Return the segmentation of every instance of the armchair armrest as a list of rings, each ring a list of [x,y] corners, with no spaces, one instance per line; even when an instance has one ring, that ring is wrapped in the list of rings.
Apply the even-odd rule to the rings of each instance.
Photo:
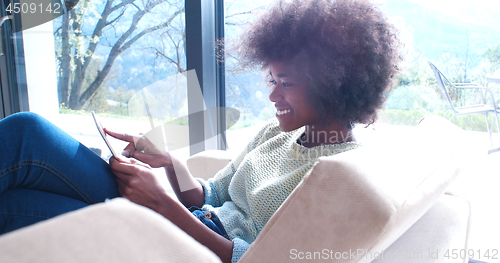
[[[190,172],[194,177],[201,178],[205,180],[212,178],[215,174],[229,163],[233,159],[233,155],[231,152],[219,150],[207,150],[194,155],[190,157],[187,161],[187,166]]]
[[[165,218],[149,209],[135,204],[123,198],[116,198],[108,202],[94,205],[47,220],[0,236],[0,262],[15,262],[19,263],[38,262],[146,262],[220,262],[219,258],[211,251],[199,243]]]

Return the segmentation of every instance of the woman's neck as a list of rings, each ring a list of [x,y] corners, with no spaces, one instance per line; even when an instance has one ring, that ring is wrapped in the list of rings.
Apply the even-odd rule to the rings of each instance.
[[[313,147],[321,145],[332,144],[337,144],[356,140],[353,137],[352,129],[350,126],[342,125],[336,123],[331,125],[326,126],[314,125],[306,125],[304,134],[299,138],[299,143],[305,147]]]

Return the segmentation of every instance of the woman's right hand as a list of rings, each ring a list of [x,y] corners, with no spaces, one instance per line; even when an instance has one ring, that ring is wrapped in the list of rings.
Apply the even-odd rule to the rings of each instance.
[[[116,133],[104,128],[104,131],[111,136],[115,138],[129,143],[125,148],[122,153],[123,156],[130,158],[134,158],[149,165],[153,168],[168,167],[172,167],[173,165],[172,159],[169,153],[163,150],[158,149],[150,140],[143,136],[142,137],[134,136],[123,133]]]

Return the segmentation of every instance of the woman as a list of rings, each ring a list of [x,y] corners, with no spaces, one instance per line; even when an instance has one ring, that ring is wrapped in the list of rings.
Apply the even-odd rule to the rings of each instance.
[[[393,28],[382,13],[368,1],[350,0],[295,0],[287,2],[279,1],[251,27],[238,50],[247,63],[262,66],[271,91],[269,97],[276,107],[276,118],[268,122],[241,154],[213,178],[207,181],[193,179],[183,164],[172,158],[169,153],[149,154],[138,151],[132,136],[106,131],[111,136],[130,143],[123,152],[124,160],[110,159],[109,166],[83,146],[46,121],[33,114],[20,114],[4,119],[0,125],[0,131],[3,136],[0,147],[11,153],[0,161],[0,227],[5,232],[109,198],[122,196],[161,214],[218,255],[224,262],[237,261],[247,249],[273,214],[311,168],[318,157],[347,151],[360,146],[352,135],[352,125],[356,123],[372,124],[397,71],[398,45]],[[154,176],[150,167],[164,167],[170,182],[181,204],[169,197]],[[199,219],[206,211],[214,211],[213,220],[222,224],[208,224],[211,228],[206,227]],[[197,187],[188,191],[180,191],[178,180],[188,181]],[[196,210],[192,213],[186,208],[202,207],[204,211]]]

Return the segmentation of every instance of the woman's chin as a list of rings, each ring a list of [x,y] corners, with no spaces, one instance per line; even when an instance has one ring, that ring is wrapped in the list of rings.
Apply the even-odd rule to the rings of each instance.
[[[279,122],[279,127],[281,131],[285,132],[289,132],[294,130],[298,128],[300,127],[297,127],[290,125],[285,124],[287,123]]]

